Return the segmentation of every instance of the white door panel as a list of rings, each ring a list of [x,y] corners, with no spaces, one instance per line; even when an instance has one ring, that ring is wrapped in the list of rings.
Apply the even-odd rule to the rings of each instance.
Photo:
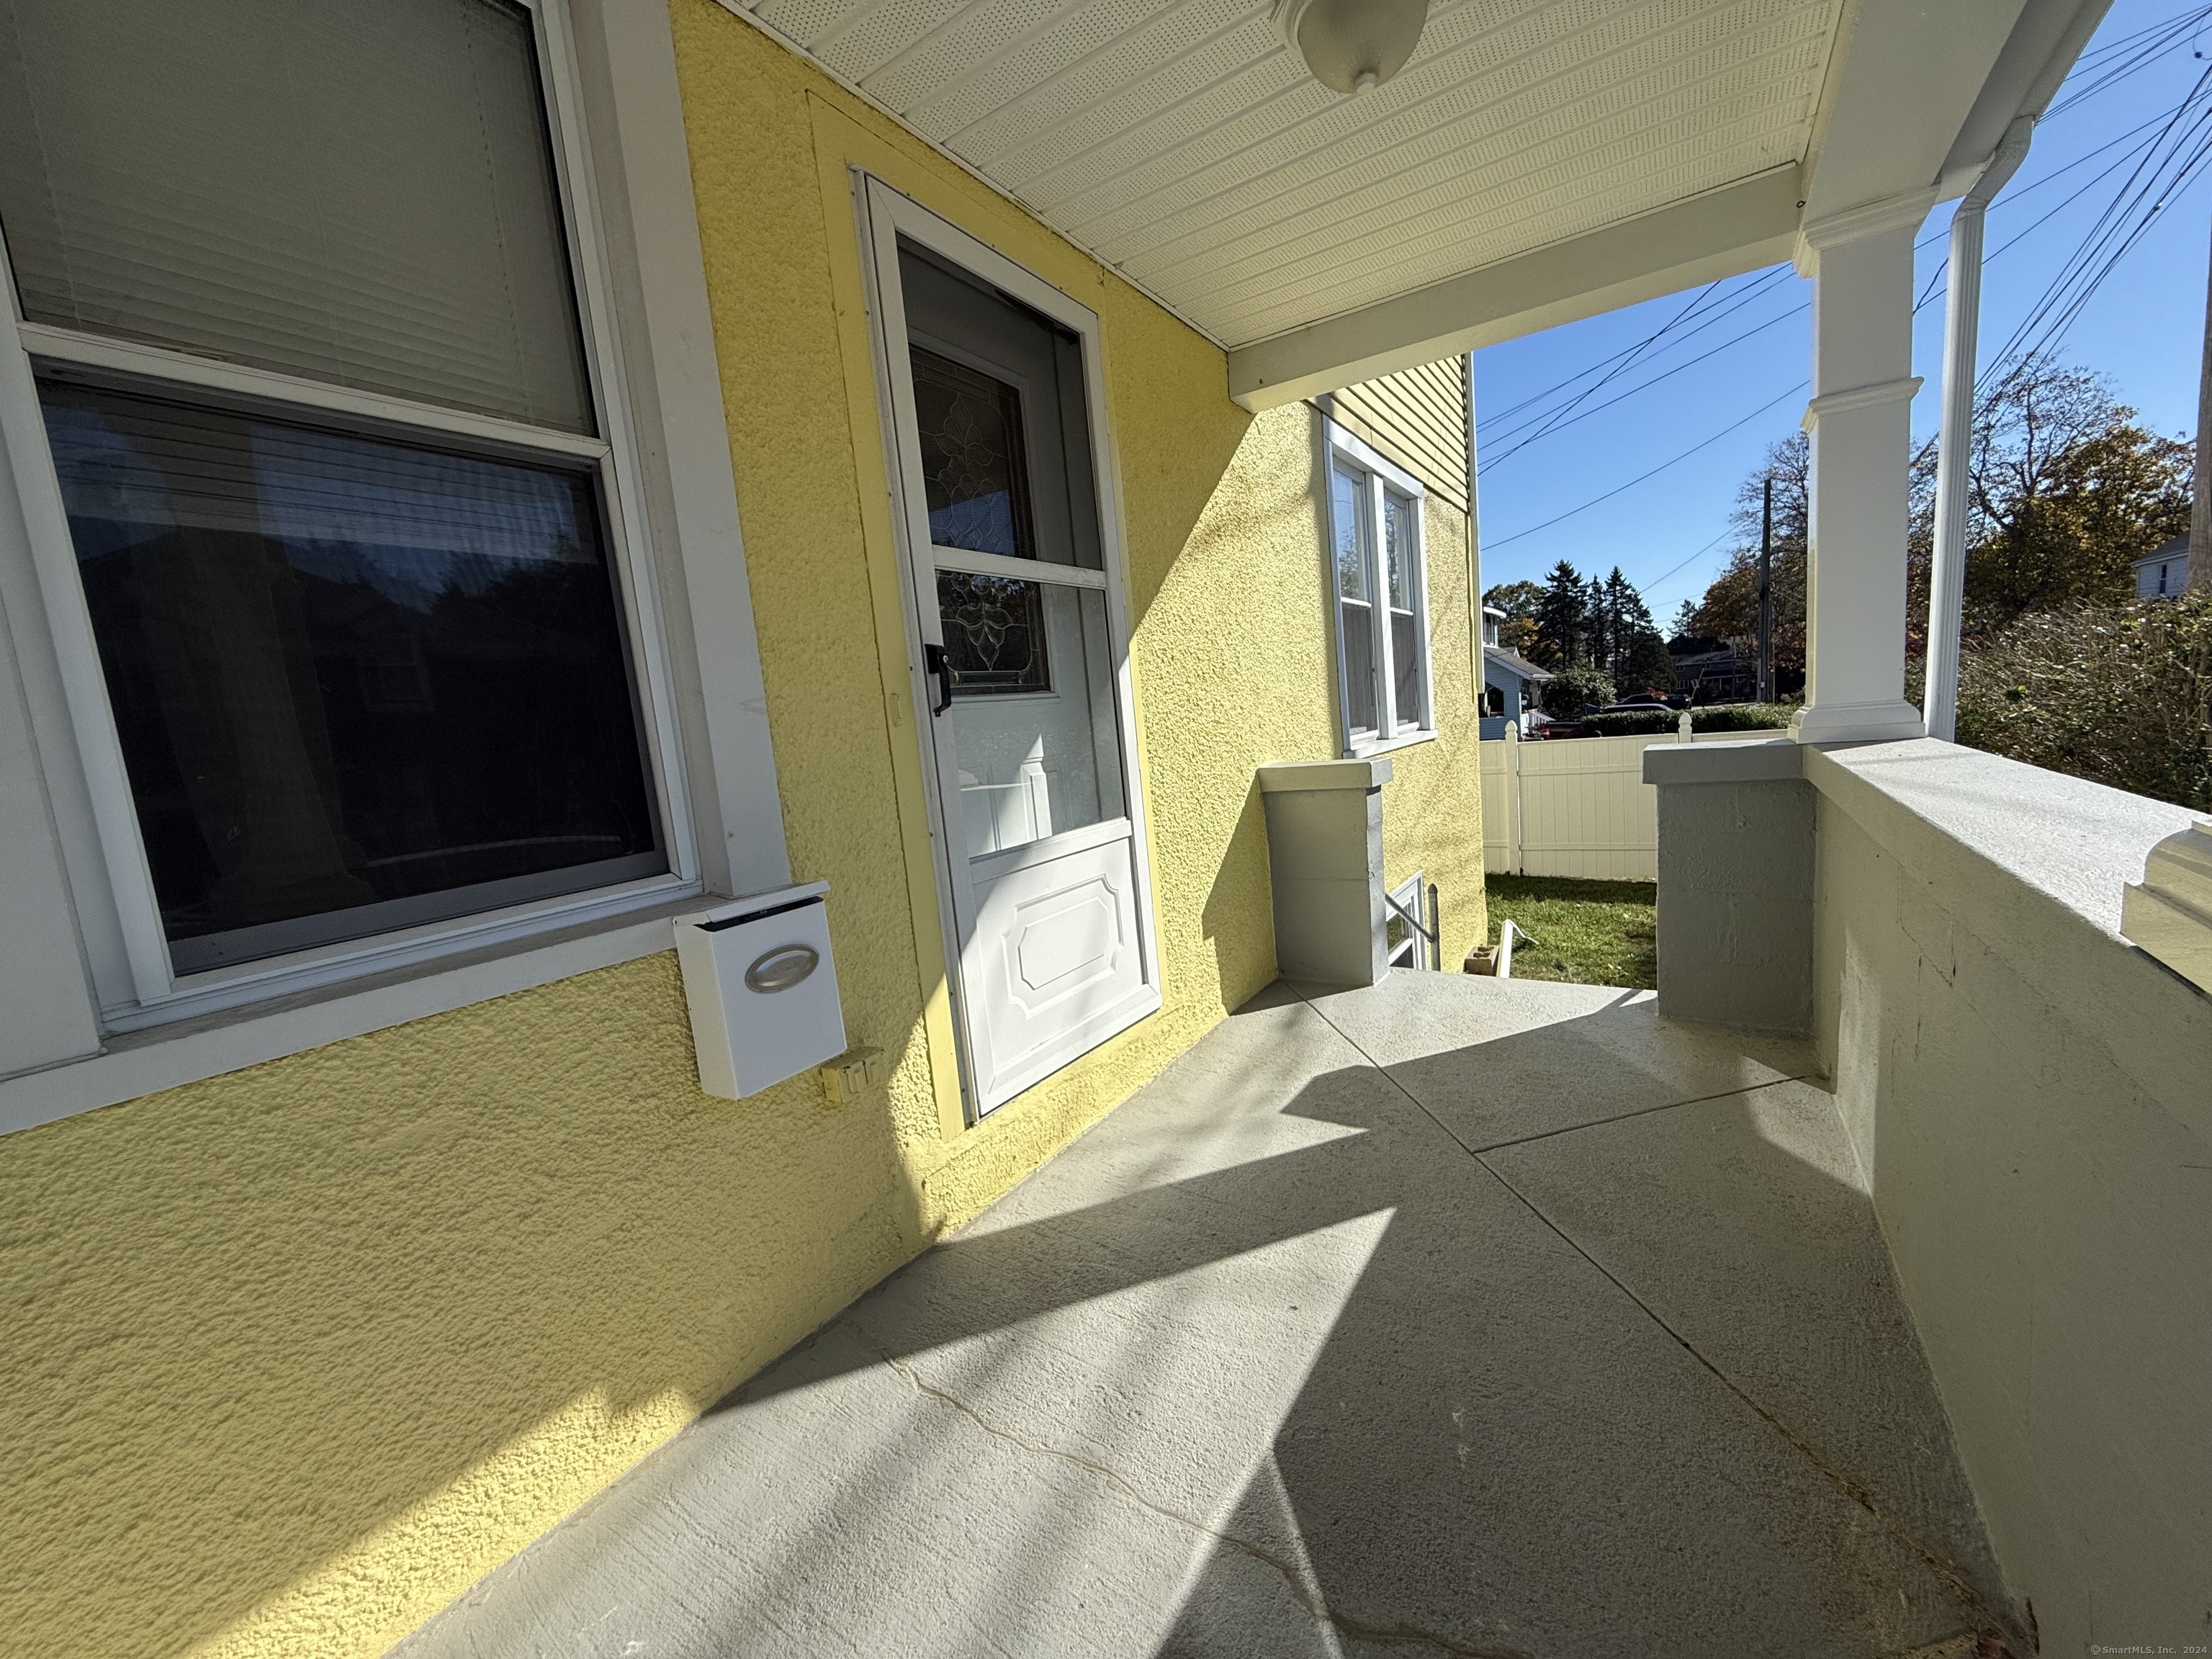
[[[980,1080],[985,1110],[1111,1035],[1157,1001],[1145,977],[1129,839],[1125,837],[1023,867],[975,888],[975,922],[964,954],[976,1019],[989,1023],[978,1052],[990,1055],[990,1075]]]

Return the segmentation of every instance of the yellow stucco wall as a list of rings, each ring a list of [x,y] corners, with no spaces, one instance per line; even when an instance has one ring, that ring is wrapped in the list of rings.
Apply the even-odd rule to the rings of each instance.
[[[699,1094],[672,954],[646,959],[0,1139],[0,1326],[9,1389],[0,1428],[0,1649],[28,1655],[375,1655],[829,1315],[1048,1158],[1273,976],[1267,861],[1255,767],[1334,752],[1316,483],[1318,416],[1299,405],[1254,420],[1229,403],[1219,351],[709,0],[676,0],[673,15],[752,590],[794,872],[827,879],[848,1029],[894,1056],[888,1088],[837,1109],[805,1077],[738,1103]],[[1165,1005],[1161,1012],[968,1130],[958,1112],[847,171],[862,164],[1098,310],[1127,532],[1128,600]],[[1483,925],[1465,521],[1432,499],[1427,525],[1440,740],[1400,752],[1384,809],[1392,878],[1421,867],[1443,885],[1451,961]]]

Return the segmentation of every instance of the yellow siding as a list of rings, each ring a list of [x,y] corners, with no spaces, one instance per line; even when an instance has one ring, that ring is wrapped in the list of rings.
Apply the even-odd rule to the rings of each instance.
[[[1039,1164],[1273,976],[1267,873],[1256,765],[1334,754],[1314,411],[1297,405],[1253,420],[1228,401],[1218,350],[710,0],[676,0],[673,17],[753,596],[794,874],[826,879],[848,1030],[894,1058],[886,1089],[836,1109],[806,1077],[736,1103],[698,1093],[673,955],[657,956],[0,1139],[0,1318],[10,1364],[0,1433],[0,1646],[30,1655],[374,1656],[829,1315]],[[1090,304],[1103,316],[1109,410],[1126,499],[1133,660],[1166,1004],[1160,1012],[968,1130],[960,1126],[847,168],[864,165]],[[1467,526],[1453,504],[1431,497],[1428,526],[1441,740],[1400,752],[1384,806],[1392,878],[1421,867],[1443,885],[1451,961],[1483,927]]]
[[[1407,468],[1427,487],[1464,512],[1467,503],[1468,434],[1466,363],[1464,357],[1451,357],[1345,389],[1329,399],[1335,417],[1351,431]]]

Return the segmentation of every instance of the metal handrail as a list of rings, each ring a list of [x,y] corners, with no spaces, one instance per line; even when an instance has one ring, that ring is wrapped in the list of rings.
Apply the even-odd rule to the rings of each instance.
[[[1427,885],[1428,906],[1431,916],[1430,923],[1425,926],[1419,916],[1400,903],[1393,894],[1386,890],[1383,894],[1386,902],[1413,931],[1417,936],[1426,941],[1433,966],[1439,971],[1442,968],[1440,905],[1437,884],[1431,883]]]

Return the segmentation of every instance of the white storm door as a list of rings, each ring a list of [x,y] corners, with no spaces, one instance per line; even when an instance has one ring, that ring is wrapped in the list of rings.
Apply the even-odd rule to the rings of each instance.
[[[1127,713],[1126,639],[1104,495],[1095,315],[872,179],[866,194],[912,624],[920,652],[925,756],[934,781],[933,820],[970,1103],[979,1116],[1159,1006]]]

